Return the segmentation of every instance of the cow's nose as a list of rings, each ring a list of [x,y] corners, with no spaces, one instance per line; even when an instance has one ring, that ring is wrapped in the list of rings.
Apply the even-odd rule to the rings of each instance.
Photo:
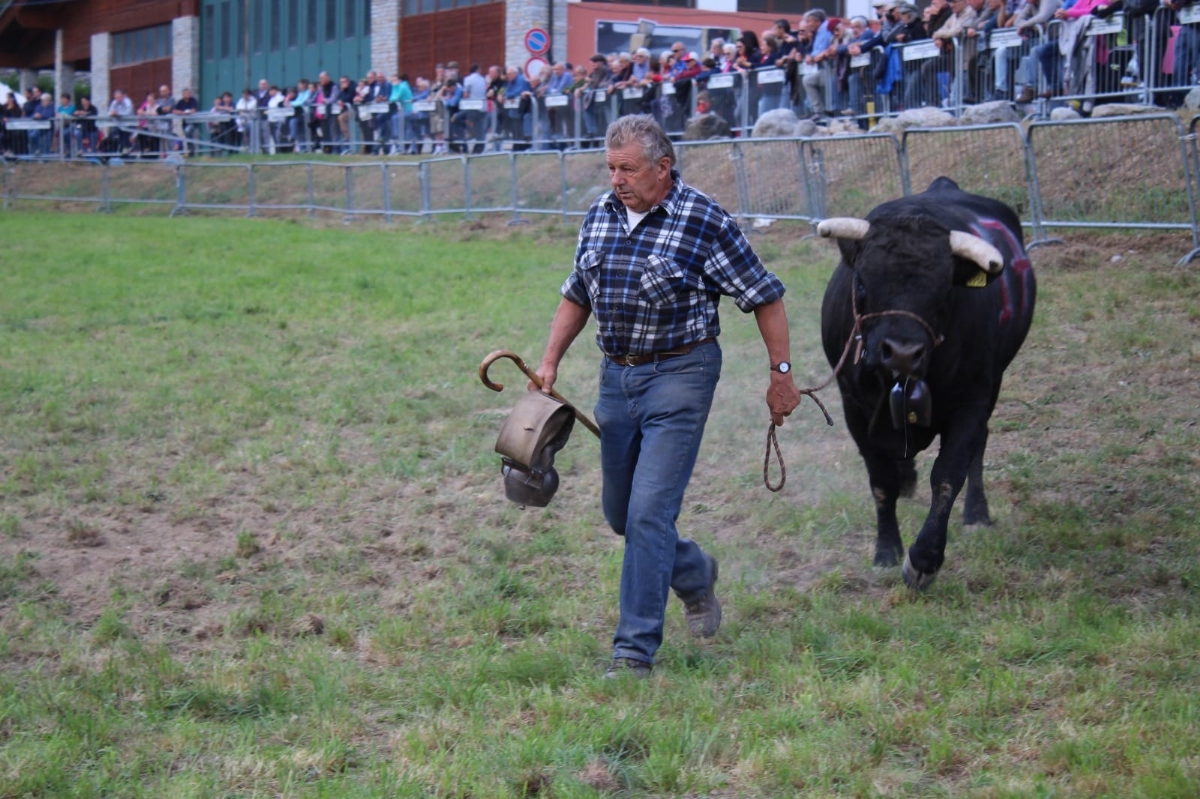
[[[901,342],[891,338],[885,338],[881,346],[881,356],[883,365],[897,375],[912,375],[921,367],[926,347],[921,343],[909,343]]]

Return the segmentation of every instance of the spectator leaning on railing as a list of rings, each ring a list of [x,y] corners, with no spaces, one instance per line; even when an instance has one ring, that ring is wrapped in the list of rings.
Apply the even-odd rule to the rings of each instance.
[[[115,118],[128,118],[133,116],[134,110],[132,102],[121,89],[116,89],[113,93],[108,109],[107,116]],[[127,124],[122,123],[117,126],[117,137],[116,148],[119,153],[126,154],[130,151],[131,139]]]
[[[95,121],[98,112],[88,95],[80,95],[78,104],[73,113],[74,123],[75,149],[77,153],[94,153],[98,147],[98,133]]]

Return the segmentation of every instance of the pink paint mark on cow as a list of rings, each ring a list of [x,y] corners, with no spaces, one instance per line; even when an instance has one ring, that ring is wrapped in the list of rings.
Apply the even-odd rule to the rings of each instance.
[[[1016,313],[1025,314],[1028,310],[1028,283],[1032,265],[1021,243],[1011,229],[1001,221],[991,218],[980,218],[977,224],[971,224],[972,232],[995,245],[998,239],[1006,246],[1010,260],[1009,267],[1016,280],[1016,285],[1019,295],[1015,309],[1007,280],[1002,278],[1001,285],[1002,305],[999,318],[1001,324],[1011,321]]]

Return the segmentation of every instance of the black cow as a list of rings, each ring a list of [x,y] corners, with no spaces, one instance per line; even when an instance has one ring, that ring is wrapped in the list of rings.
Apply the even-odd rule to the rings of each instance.
[[[831,366],[846,358],[837,378],[847,423],[866,465],[877,514],[876,566],[896,566],[903,548],[895,511],[898,495],[910,496],[916,485],[913,457],[941,435],[941,448],[931,472],[932,504],[924,525],[904,560],[902,575],[909,588],[926,588],[944,563],[948,519],[954,501],[967,479],[964,524],[991,524],[982,481],[982,464],[988,436],[988,421],[996,404],[1003,373],[1023,342],[1032,321],[1036,286],[1016,213],[1002,202],[964,192],[951,180],[941,176],[922,194],[883,203],[865,219],[826,219],[817,227],[822,236],[836,237],[843,257],[826,288],[822,310],[822,340]]]

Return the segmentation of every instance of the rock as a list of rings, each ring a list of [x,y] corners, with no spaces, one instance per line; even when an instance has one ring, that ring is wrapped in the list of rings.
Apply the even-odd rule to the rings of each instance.
[[[1149,106],[1120,103],[1112,103],[1094,107],[1091,118],[1098,118],[1118,116],[1151,114],[1168,112],[1166,109],[1156,106]]]
[[[1190,110],[1200,110],[1200,85],[1190,90],[1184,101],[1184,107]]]
[[[753,138],[788,137],[799,135],[811,135],[811,133],[797,133],[798,119],[794,112],[789,109],[774,109],[761,115],[753,127],[751,134]]]
[[[858,135],[865,132],[857,126],[854,121],[846,119],[834,119],[826,126],[817,126],[816,135],[827,136],[839,136]]]
[[[996,101],[967,106],[964,110],[959,123],[966,125],[975,125],[1018,122],[1020,117],[1008,101]]]
[[[924,107],[905,111],[894,117],[882,120],[874,129],[879,132],[890,133],[898,137],[907,129],[913,127],[945,127],[957,125],[957,121],[952,115],[938,108]]]
[[[795,128],[795,133],[792,135],[803,137],[811,137],[816,135],[818,127],[815,123],[808,119],[798,121]]]
[[[712,113],[707,113],[692,118],[688,122],[683,135],[683,141],[703,141],[714,138],[732,138],[732,130],[729,124],[721,117]]]
[[[1050,119],[1058,121],[1078,119],[1082,118],[1080,113],[1068,106],[1060,106],[1052,109],[1050,113]]]

